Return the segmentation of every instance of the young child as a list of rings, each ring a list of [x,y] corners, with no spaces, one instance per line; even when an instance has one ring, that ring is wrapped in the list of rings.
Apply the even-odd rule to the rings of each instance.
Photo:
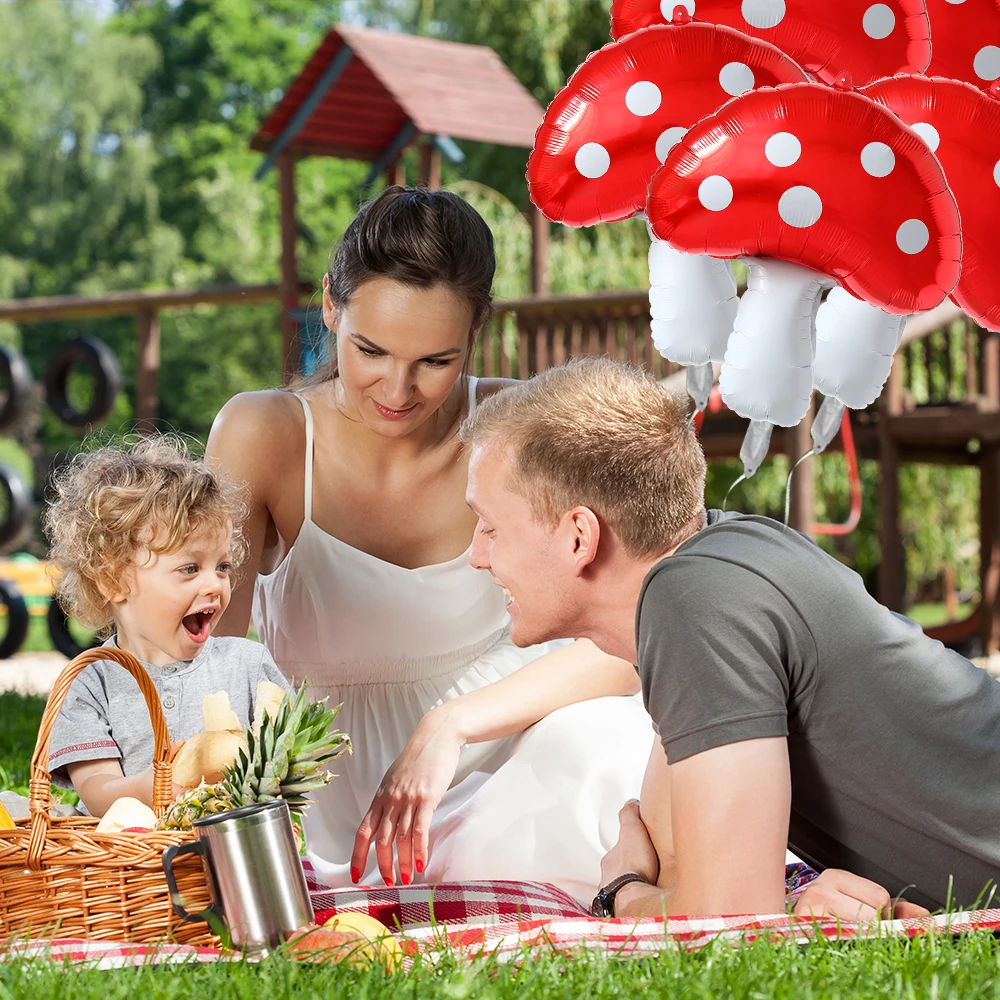
[[[247,512],[243,494],[206,463],[192,459],[178,438],[146,437],[129,449],[107,447],[77,455],[54,479],[56,497],[43,515],[54,565],[61,573],[56,592],[66,612],[86,626],[114,630],[104,645],[128,651],[146,668],[159,694],[172,743],[202,731],[202,703],[205,696],[224,689],[241,724],[249,724],[258,681],[269,680],[287,689],[288,685],[264,645],[242,638],[211,635],[230,600],[231,576],[245,555],[246,543],[241,529]],[[128,795],[151,805],[153,734],[145,702],[134,678],[114,661],[98,661],[88,666],[72,685],[55,726],[50,747],[49,769],[55,782],[74,786],[89,814],[101,817],[115,799]]]

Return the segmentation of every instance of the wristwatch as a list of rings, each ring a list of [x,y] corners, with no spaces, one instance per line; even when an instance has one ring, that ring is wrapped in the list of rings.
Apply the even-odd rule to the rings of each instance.
[[[644,877],[636,873],[626,873],[615,878],[607,885],[600,888],[591,905],[591,914],[596,917],[615,917],[614,902],[618,891],[626,885],[635,882],[648,883]]]

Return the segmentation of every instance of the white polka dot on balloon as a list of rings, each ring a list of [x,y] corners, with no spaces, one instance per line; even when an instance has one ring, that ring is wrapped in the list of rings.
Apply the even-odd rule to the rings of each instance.
[[[786,7],[784,0],[742,0],[741,11],[744,20],[751,26],[758,29],[766,29],[776,26],[785,17]]]
[[[1000,159],[994,166],[993,174],[993,178],[998,187],[1000,187]]]
[[[661,16],[668,23],[672,22],[674,9],[678,6],[684,7],[689,15],[693,17],[695,12],[695,0],[661,0],[660,7]]]
[[[778,208],[779,215],[786,224],[796,228],[806,228],[816,223],[822,214],[822,202],[817,192],[806,186],[794,186],[785,191],[779,199]]]
[[[965,1],[965,0],[947,0],[945,1],[951,4],[956,5],[966,2]]]
[[[687,130],[684,127],[676,126],[667,129],[662,132],[657,139],[655,149],[656,155],[660,163],[663,163],[670,151],[683,137]]]
[[[895,28],[895,15],[892,9],[884,3],[878,3],[868,7],[863,16],[863,30],[868,37],[878,40],[888,37]]]
[[[704,179],[698,187],[698,198],[703,207],[710,211],[721,211],[728,207],[733,198],[733,191],[731,183],[724,177],[720,175],[713,175]]]
[[[874,177],[885,177],[891,173],[895,165],[895,157],[891,148],[886,144],[879,142],[871,142],[864,147],[861,154],[861,162],[865,172]]]
[[[801,154],[801,143],[795,135],[789,132],[781,132],[773,134],[766,142],[764,150],[766,159],[774,166],[782,168],[790,166],[798,160]]]
[[[578,150],[574,160],[576,168],[582,176],[592,179],[598,178],[604,175],[610,167],[610,156],[606,148],[599,143],[592,142],[583,144]]]
[[[912,130],[916,132],[929,148],[932,152],[936,152],[940,142],[940,136],[938,131],[934,126],[929,123],[923,122],[918,122],[909,126]]]
[[[662,99],[660,89],[653,83],[649,81],[641,81],[631,85],[626,92],[625,101],[627,109],[633,114],[639,117],[645,117],[654,113],[660,106]]]
[[[920,219],[908,219],[898,229],[896,235],[896,243],[901,251],[911,255],[919,253],[926,247],[929,241],[929,233],[928,228]]]
[[[730,62],[723,67],[719,74],[719,83],[724,91],[733,96],[739,96],[753,89],[755,82],[754,75],[750,67],[741,62]]]
[[[977,76],[986,81],[991,81],[1000,76],[1000,47],[993,45],[988,45],[981,48],[976,54],[974,59],[973,68]]]

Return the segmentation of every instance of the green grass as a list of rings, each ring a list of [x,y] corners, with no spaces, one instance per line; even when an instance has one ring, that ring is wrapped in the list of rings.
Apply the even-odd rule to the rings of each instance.
[[[906,612],[907,616],[918,623],[923,628],[932,628],[943,624],[950,619],[944,603],[913,604]],[[961,620],[967,617],[974,609],[975,605],[970,603],[960,604],[954,620]]]
[[[23,695],[13,692],[1,692],[0,697],[0,777],[0,791],[12,790],[26,796],[30,767],[30,762],[46,700],[43,696]],[[77,803],[76,794],[68,790],[53,787],[54,800]],[[0,671],[4,666],[0,660]]]
[[[531,953],[530,960],[504,966],[488,960],[469,964],[450,955],[435,968],[419,965],[407,973],[386,974],[379,969],[361,970],[341,965],[304,966],[273,957],[253,965],[238,963],[180,968],[167,966],[110,972],[76,971],[68,976],[62,968],[37,962],[13,962],[0,966],[0,998],[58,997],[62,1000],[129,1000],[136,995],[148,1000],[201,996],[276,1000],[339,997],[361,1000],[444,998],[448,1000],[622,1000],[707,1000],[721,997],[814,1000],[821,998],[874,997],[895,998],[934,997],[991,998],[1000,996],[1000,944],[989,934],[975,934],[956,939],[941,937],[874,941],[850,944],[819,940],[802,947],[759,941],[737,948],[717,942],[696,953],[670,951],[648,959],[616,960],[585,953],[572,956]]]

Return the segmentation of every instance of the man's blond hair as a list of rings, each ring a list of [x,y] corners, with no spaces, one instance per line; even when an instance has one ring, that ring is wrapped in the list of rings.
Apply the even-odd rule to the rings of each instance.
[[[529,380],[507,388],[484,401],[462,426],[461,439],[469,445],[498,444],[512,453],[514,474],[507,487],[527,500],[537,521],[554,526],[565,512],[577,506],[589,507],[615,534],[630,555],[640,558],[668,551],[698,525],[704,513],[705,457],[692,428],[686,396],[665,391],[651,376],[629,366],[606,359],[585,359],[547,370]]]

